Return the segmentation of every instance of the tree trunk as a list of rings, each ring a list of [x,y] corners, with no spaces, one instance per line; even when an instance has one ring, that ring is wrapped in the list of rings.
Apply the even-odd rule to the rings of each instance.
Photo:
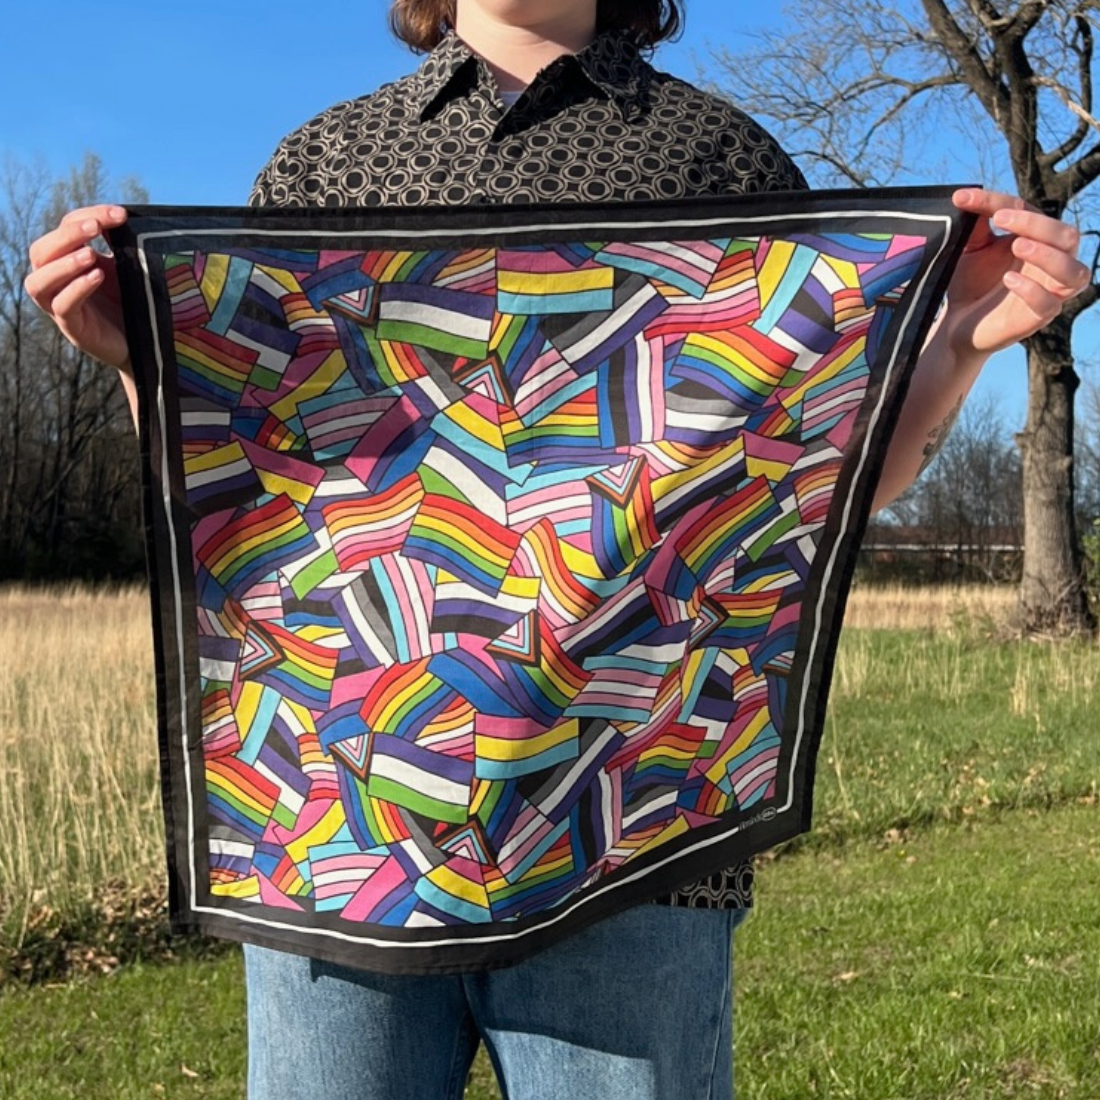
[[[1021,625],[1027,632],[1063,635],[1095,632],[1097,622],[1089,609],[1073,506],[1074,494],[1073,442],[1074,434],[1074,396],[1080,382],[1074,370],[1071,343],[1071,323],[1060,317],[1044,330],[1026,341],[1029,383],[1027,424],[1017,440],[1022,455],[1025,528],[1023,579],[1020,590]]]
[[[24,362],[23,321],[22,302],[16,299],[13,309],[13,324],[10,334],[14,389],[11,406],[6,412],[10,423],[10,453],[6,456],[9,462],[6,477],[7,484],[0,498],[0,570],[18,576],[25,568],[22,559],[25,549],[25,523],[16,524],[16,514],[19,504],[21,466],[23,462],[21,433],[25,415],[23,386],[25,366]]]

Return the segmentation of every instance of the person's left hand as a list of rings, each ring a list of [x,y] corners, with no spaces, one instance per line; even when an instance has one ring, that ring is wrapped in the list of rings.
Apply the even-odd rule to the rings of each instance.
[[[949,341],[957,354],[986,356],[1012,346],[1050,324],[1060,313],[1064,304],[1085,289],[1092,278],[1089,269],[1076,258],[1081,236],[1076,229],[1029,207],[1021,198],[979,189],[962,189],[952,196],[957,208],[977,215],[979,220],[948,289],[945,319]]]

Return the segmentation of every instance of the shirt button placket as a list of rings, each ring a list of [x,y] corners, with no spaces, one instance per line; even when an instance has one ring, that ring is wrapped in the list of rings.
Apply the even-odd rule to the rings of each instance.
[[[491,187],[491,182],[501,171],[500,143],[503,135],[503,111],[485,87],[479,87],[470,100],[473,111],[470,139],[475,147],[470,151],[480,156],[481,162],[474,183],[474,190],[470,200],[475,203],[496,203],[501,200]]]

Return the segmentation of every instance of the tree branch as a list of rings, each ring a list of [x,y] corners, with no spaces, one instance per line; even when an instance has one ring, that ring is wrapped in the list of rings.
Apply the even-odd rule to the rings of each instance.
[[[1001,127],[1008,116],[1010,108],[1009,97],[975,48],[973,43],[960,27],[942,0],[921,0],[922,5],[939,42],[962,71],[966,80],[991,118]]]
[[[1100,177],[1100,143],[1094,146],[1075,163],[1057,175],[1060,198],[1066,203]]]
[[[795,160],[815,160],[828,165],[851,183],[856,188],[865,189],[875,185],[875,181],[857,171],[854,166],[848,163],[837,155],[831,154],[819,148],[791,150],[790,155]]]
[[[860,155],[865,151],[878,130],[892,121],[906,106],[925,92],[938,88],[956,86],[962,83],[961,78],[946,74],[915,83],[897,81],[895,86],[906,88],[905,92],[869,126],[861,143]]]
[[[989,0],[967,0],[967,5],[984,28],[991,30],[1001,30],[1011,24],[1011,19],[1002,15]]]
[[[1063,307],[1063,316],[1071,326],[1079,316],[1094,305],[1100,298],[1100,230],[1089,230],[1081,234],[1083,239],[1089,237],[1096,238],[1098,243],[1093,255],[1091,266],[1091,283],[1083,292],[1072,299]]]
[[[1049,5],[1049,0],[1025,0],[1010,21],[1011,32],[1017,39],[1022,39],[1028,35],[1041,20]]]
[[[1080,315],[1097,303],[1100,298],[1100,285],[1094,282],[1080,294],[1069,302],[1063,309],[1063,317],[1072,325]]]
[[[1089,128],[1096,129],[1100,134],[1100,122],[1083,105],[1076,102],[1071,95],[1068,89],[1054,78],[1035,74],[1031,79],[1031,83],[1035,86],[1039,86],[1052,90],[1072,114],[1082,121],[1086,135]]]
[[[1058,147],[1040,158],[1044,167],[1052,167],[1071,155],[1078,149],[1088,136],[1090,128],[1100,128],[1093,114],[1093,92],[1092,63],[1094,51],[1094,35],[1088,19],[1079,14],[1074,18],[1077,32],[1076,41],[1069,47],[1078,57],[1079,100],[1075,102],[1067,89],[1059,83],[1056,92],[1070,111],[1076,114],[1080,120],[1074,132]]]

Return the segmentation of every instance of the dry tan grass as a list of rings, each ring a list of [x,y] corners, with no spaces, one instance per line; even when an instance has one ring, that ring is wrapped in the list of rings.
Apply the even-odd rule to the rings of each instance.
[[[1019,640],[1010,648],[1008,671],[1003,671],[1005,645],[987,644],[983,634],[976,638],[970,629],[958,626],[958,620],[926,629],[926,637],[912,647],[912,659],[891,673],[891,690],[904,698],[926,698],[935,706],[957,702],[981,691],[984,685],[1011,677],[1007,687],[1010,714],[1029,717],[1042,727],[1051,697],[1057,695],[1067,707],[1088,709],[1100,694],[1100,653],[1095,645]],[[871,630],[863,626],[853,628],[848,621],[839,647],[833,674],[832,698],[857,700],[867,692],[882,692],[882,670],[877,662],[881,651]],[[899,629],[888,623],[875,622],[876,629]],[[867,612],[856,605],[862,623]]]
[[[92,897],[96,884],[124,875],[131,881],[163,872],[163,837],[158,788],[151,630],[148,596],[138,589],[93,592],[76,588],[32,591],[0,588],[0,651],[5,655],[0,678],[0,917],[25,919],[28,906],[46,901],[55,906]]]
[[[94,898],[101,883],[122,880],[135,885],[159,881],[164,873],[163,828],[158,787],[152,643],[148,597],[143,590],[90,591],[76,588],[45,591],[0,587],[0,750],[0,923],[24,921],[32,907],[47,903],[55,908]],[[1012,592],[993,589],[898,589],[855,590],[848,608],[846,635],[837,659],[835,689],[839,698],[860,696],[876,677],[873,641],[866,628],[949,631],[958,644],[936,648],[936,660],[914,660],[901,675],[922,682],[897,685],[900,691],[919,690],[932,698],[956,698],[975,687],[987,673],[968,641],[968,624],[1002,620],[1011,612]],[[1100,689],[1096,652],[1075,649],[1052,661],[1046,646],[1021,645],[1011,701],[1013,712],[1042,722],[1043,700],[1053,687],[1086,700]]]
[[[937,631],[986,622],[994,626],[1008,624],[1015,608],[1016,588],[1006,586],[942,586],[922,588],[894,585],[878,587],[853,587],[846,611],[845,626],[854,629],[896,629]]]
[[[1043,727],[1043,701],[1047,696],[1056,695],[1068,706],[1088,711],[1100,696],[1100,664],[1095,646],[1075,645],[1060,646],[1042,642],[1020,645],[1015,652],[1015,675],[1010,697],[1012,713],[1033,718],[1038,728]]]

